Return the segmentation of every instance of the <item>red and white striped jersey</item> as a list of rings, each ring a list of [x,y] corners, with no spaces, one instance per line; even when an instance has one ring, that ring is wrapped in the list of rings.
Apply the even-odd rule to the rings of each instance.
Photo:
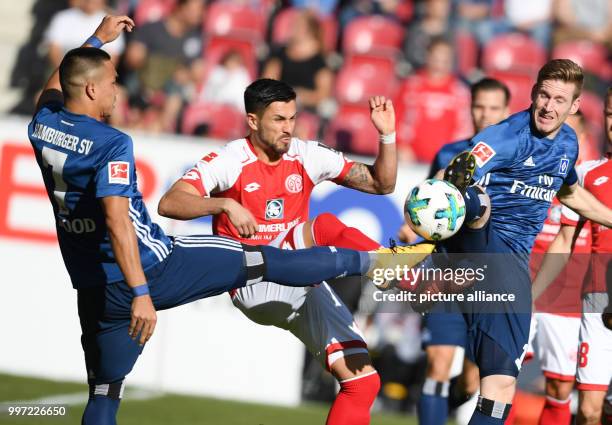
[[[311,193],[315,185],[327,180],[341,182],[349,171],[353,163],[342,154],[321,143],[293,138],[289,150],[276,165],[269,165],[259,160],[250,141],[246,138],[233,141],[205,156],[183,175],[181,180],[194,186],[202,196],[207,196],[234,199],[251,212],[259,224],[258,233],[249,239],[241,238],[226,214],[220,214],[213,217],[213,230],[215,234],[228,236],[248,244],[267,244],[282,232],[309,218],[309,202]]]

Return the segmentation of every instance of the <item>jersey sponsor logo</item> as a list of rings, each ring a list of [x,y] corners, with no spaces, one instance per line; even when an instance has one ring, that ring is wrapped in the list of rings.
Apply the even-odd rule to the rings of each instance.
[[[261,185],[255,182],[254,182],[247,184],[244,188],[245,191],[249,193],[253,192],[257,190],[261,187]]]
[[[286,178],[285,182],[285,186],[288,192],[293,193],[297,193],[301,192],[303,188],[303,184],[301,175],[297,174],[291,174]]]
[[[129,163],[124,161],[112,161],[108,163],[109,183],[112,184],[120,184],[129,185]]]
[[[535,167],[535,163],[532,156],[531,156],[526,160],[524,161],[523,165],[526,166],[531,167]]]
[[[291,221],[287,223],[260,224],[258,224],[258,234],[269,233],[280,233],[292,228],[296,225],[301,221],[301,217]],[[284,241],[285,244],[289,242]]]
[[[475,156],[477,164],[480,167],[484,166],[487,163],[497,154],[494,149],[484,142],[481,141],[477,143],[475,147],[473,148],[471,153]]]
[[[210,162],[209,163],[214,159],[218,157],[218,154],[214,152],[212,152],[202,158],[202,161],[206,162]]]
[[[266,220],[271,220],[282,219],[284,215],[284,200],[281,198],[277,199],[266,200],[265,217]]]
[[[199,172],[195,169],[191,169],[183,175],[182,179],[185,180],[198,180],[200,179],[200,175]]]
[[[568,171],[569,165],[569,159],[567,158],[562,158],[560,159],[559,170],[559,174],[564,175],[566,175]]]
[[[522,181],[514,180],[513,184],[510,190],[510,193],[517,193],[532,199],[540,200],[545,201],[552,202],[556,192],[554,189],[547,189],[539,186],[529,185]]]
[[[477,185],[485,187],[489,185],[491,177],[491,173],[487,173],[477,181],[476,180],[475,185]]]
[[[593,185],[594,186],[599,186],[607,182],[610,179],[606,176],[601,176],[594,180]]]

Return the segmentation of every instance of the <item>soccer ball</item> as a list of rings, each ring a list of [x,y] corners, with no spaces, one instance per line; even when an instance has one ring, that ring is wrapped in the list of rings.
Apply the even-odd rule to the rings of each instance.
[[[447,239],[455,234],[461,227],[465,218],[465,202],[463,196],[456,187],[446,181],[435,179],[429,179],[416,186],[410,193],[405,202],[404,209],[407,223],[415,232],[427,240],[436,241]]]

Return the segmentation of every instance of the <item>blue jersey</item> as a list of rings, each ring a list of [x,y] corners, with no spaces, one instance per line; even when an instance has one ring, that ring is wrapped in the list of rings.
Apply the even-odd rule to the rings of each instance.
[[[452,159],[458,154],[467,150],[471,150],[471,141],[468,139],[464,140],[453,142],[446,144],[439,150],[431,164],[429,173],[428,178],[433,178],[438,171],[442,169],[445,169]]]
[[[485,186],[492,203],[491,220],[492,229],[498,233],[500,238],[515,252],[523,254],[530,253],[536,236],[540,232],[552,201],[562,184],[572,185],[578,180],[574,167],[578,154],[578,144],[576,134],[568,125],[564,124],[557,135],[552,139],[537,135],[532,127],[530,110],[526,110],[513,115],[500,123],[487,128],[472,138],[471,145],[478,167],[474,177],[478,184]]]
[[[113,254],[102,208],[99,197],[118,196],[129,198],[129,215],[138,238],[138,245],[142,267],[146,270],[160,263],[171,251],[171,241],[156,224],[152,223],[137,186],[132,140],[129,136],[90,117],[71,113],[62,107],[61,103],[50,103],[43,106],[36,114],[28,127],[28,133],[54,212],[59,243],[63,258],[74,287],[78,289],[120,281],[124,279]]]

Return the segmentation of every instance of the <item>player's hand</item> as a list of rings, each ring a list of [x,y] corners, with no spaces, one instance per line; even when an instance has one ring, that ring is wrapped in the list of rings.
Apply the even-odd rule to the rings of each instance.
[[[256,220],[250,211],[237,202],[232,199],[228,199],[225,210],[231,222],[237,230],[240,236],[246,238],[253,236],[258,231],[258,225]]]
[[[131,32],[135,25],[133,20],[127,16],[122,16],[106,15],[94,33],[94,35],[104,43],[110,43],[120,36],[120,35],[124,30]]]
[[[381,135],[387,135],[395,132],[395,114],[393,105],[391,100],[387,99],[383,96],[374,96],[369,99],[369,102],[371,114],[371,120],[375,127]]]
[[[131,309],[131,321],[128,332],[132,339],[136,339],[140,333],[139,344],[142,346],[150,339],[155,329],[157,318],[156,311],[151,298],[149,295],[143,295],[133,298]]]

